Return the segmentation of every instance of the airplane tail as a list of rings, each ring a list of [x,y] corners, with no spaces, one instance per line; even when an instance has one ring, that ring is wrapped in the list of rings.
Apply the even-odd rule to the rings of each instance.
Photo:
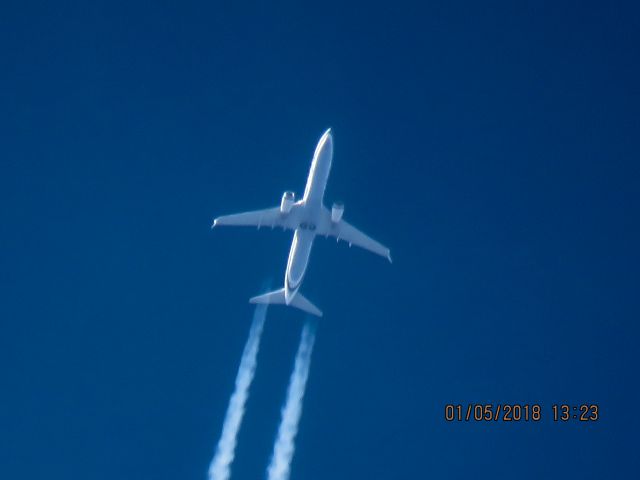
[[[283,288],[251,298],[248,302],[255,304],[257,303],[262,304],[286,304],[284,288]],[[289,305],[314,315],[321,317],[323,315],[321,311],[300,293],[297,293],[293,298]]]

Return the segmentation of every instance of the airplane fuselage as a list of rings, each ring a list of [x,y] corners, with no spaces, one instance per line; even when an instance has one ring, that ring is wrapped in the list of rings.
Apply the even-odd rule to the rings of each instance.
[[[284,285],[286,305],[290,304],[300,288],[306,271],[315,237],[316,223],[323,207],[323,198],[331,167],[333,152],[333,143],[331,131],[327,130],[320,139],[315,150],[308,177],[303,198],[294,205],[296,216],[300,218],[300,222],[295,230],[286,268]]]

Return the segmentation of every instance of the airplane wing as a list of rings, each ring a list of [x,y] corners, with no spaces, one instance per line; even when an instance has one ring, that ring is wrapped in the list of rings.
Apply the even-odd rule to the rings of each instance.
[[[213,223],[212,228],[216,226],[238,226],[273,227],[278,227],[287,228],[287,226],[282,215],[281,215],[279,206],[266,209],[247,212],[223,216],[216,218]]]
[[[370,251],[386,258],[391,262],[390,250],[386,247],[342,219],[336,223],[330,221],[330,212],[325,209],[325,220],[318,229],[316,233],[319,235],[332,236],[339,240],[343,240],[349,243]]]

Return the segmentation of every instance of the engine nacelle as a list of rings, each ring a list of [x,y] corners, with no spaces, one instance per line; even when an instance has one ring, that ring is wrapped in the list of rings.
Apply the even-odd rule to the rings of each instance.
[[[331,214],[331,221],[334,223],[339,223],[342,218],[344,211],[344,204],[341,202],[335,202],[332,207]]]
[[[295,193],[291,191],[285,191],[282,196],[280,208],[281,213],[285,213],[285,214],[290,212],[295,202]]]

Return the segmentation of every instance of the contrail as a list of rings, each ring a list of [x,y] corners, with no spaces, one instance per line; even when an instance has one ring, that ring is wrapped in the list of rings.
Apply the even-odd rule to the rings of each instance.
[[[244,348],[235,382],[235,389],[231,396],[223,425],[222,432],[214,457],[209,467],[208,476],[209,480],[228,480],[230,476],[230,466],[234,458],[238,434],[245,410],[245,406],[256,367],[256,360],[263,328],[266,316],[267,305],[258,305],[255,310],[247,342]]]
[[[315,332],[310,322],[307,322],[304,327],[295,360],[294,368],[290,380],[285,404],[282,410],[282,416],[270,464],[267,471],[269,480],[289,480],[290,468],[295,446],[294,442],[298,430],[298,426],[302,411],[302,405],[309,369],[315,336]]]

